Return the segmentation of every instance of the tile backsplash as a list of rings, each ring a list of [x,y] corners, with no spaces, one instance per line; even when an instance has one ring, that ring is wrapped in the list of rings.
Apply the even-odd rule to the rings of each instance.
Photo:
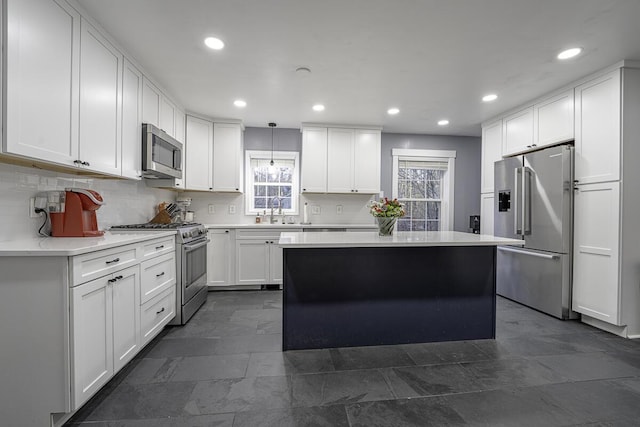
[[[121,224],[147,222],[155,215],[155,207],[161,202],[174,200],[177,194],[171,191],[146,187],[144,181],[90,178],[0,163],[0,242],[38,236],[37,230],[43,222],[43,218],[29,218],[29,200],[41,191],[62,190],[69,187],[79,187],[94,190],[101,194],[106,203],[97,212],[99,229],[106,229],[112,225]]]

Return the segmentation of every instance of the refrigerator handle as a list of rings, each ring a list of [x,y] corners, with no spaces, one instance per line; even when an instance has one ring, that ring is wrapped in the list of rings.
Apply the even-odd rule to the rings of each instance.
[[[522,234],[525,235],[531,234],[531,182],[533,175],[532,170],[528,167],[522,167],[522,191],[523,195],[522,196],[523,200],[522,205],[522,224],[523,230]]]
[[[522,219],[520,210],[521,208],[521,196],[522,176],[522,172],[521,168],[514,168],[514,204],[513,202],[514,209],[514,235],[522,235],[522,224],[521,219]]]

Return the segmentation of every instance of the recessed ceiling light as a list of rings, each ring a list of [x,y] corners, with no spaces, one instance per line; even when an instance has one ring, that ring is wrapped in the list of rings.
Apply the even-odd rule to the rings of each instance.
[[[234,101],[234,105],[237,107],[242,108],[246,107],[247,104],[246,101],[239,99]]]
[[[312,109],[317,112],[320,112],[325,110],[325,106],[321,104],[317,104],[313,105]]]
[[[224,48],[224,42],[221,40],[217,38],[213,37],[206,37],[204,41],[205,45],[210,48],[214,50],[220,50]]]
[[[440,120],[436,123],[441,126],[445,126],[449,124],[449,121],[445,119],[441,120]]]
[[[570,48],[559,53],[557,56],[558,59],[563,60],[567,59],[572,58],[578,55],[582,52],[582,48]]]
[[[485,95],[482,99],[483,102],[490,102],[495,100],[499,97],[495,94],[487,94],[489,95]]]
[[[390,115],[395,115],[399,113],[401,111],[397,108],[391,108],[386,112]]]

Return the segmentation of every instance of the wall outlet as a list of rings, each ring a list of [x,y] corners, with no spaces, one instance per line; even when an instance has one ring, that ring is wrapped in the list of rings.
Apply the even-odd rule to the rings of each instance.
[[[230,204],[228,210],[229,214],[235,214],[236,212],[236,206],[232,204]]]
[[[336,214],[338,215],[342,215],[343,211],[343,206],[341,205],[336,205]]]
[[[313,205],[311,208],[311,213],[314,215],[319,215],[320,213],[320,206],[316,205]]]
[[[208,213],[211,214],[215,214],[215,206],[216,205],[210,204],[208,206]]]
[[[37,198],[34,197],[30,198],[29,211],[29,217],[32,218],[36,218],[40,217],[40,214],[35,212],[36,204],[36,199]]]

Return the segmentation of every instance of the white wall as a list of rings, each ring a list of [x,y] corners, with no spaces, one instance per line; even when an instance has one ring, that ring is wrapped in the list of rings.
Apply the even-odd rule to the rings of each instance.
[[[112,225],[147,222],[155,215],[155,208],[161,201],[173,201],[177,194],[171,191],[149,188],[141,181],[87,178],[0,163],[0,241],[6,241],[37,236],[37,231],[42,222],[42,218],[28,218],[29,199],[41,191],[60,190],[69,187],[80,187],[94,190],[100,193],[106,202],[97,212],[99,229],[106,229]]]

